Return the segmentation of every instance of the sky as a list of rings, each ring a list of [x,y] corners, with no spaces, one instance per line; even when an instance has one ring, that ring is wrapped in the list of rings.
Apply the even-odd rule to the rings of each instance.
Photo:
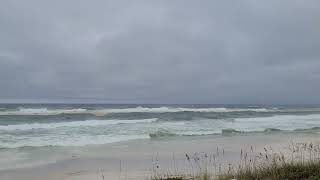
[[[227,0],[203,0],[199,1],[185,0],[134,1],[130,0],[57,0],[53,1],[45,0],[0,0],[0,102],[5,103],[9,102],[98,103],[162,103],[247,104],[320,104],[320,0],[268,0],[264,1],[248,0],[235,1]]]

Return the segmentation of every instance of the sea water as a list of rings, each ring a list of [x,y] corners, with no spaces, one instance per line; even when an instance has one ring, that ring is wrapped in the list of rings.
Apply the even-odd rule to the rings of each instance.
[[[127,105],[65,104],[2,104],[0,107],[0,149],[10,149],[30,147],[48,147],[56,146],[63,147],[97,145],[139,139],[151,139],[178,136],[226,135],[231,135],[235,136],[247,133],[272,133],[276,132],[289,133],[296,133],[301,132],[312,133],[316,133],[320,132],[320,108],[313,106],[271,106],[217,105]]]

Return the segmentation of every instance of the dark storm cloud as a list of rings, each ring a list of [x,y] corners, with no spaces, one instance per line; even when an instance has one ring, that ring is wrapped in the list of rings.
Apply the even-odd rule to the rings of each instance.
[[[28,100],[38,102],[43,100],[53,102],[61,101],[66,102],[169,103],[320,103],[320,38],[319,34],[320,24],[320,3],[316,1],[294,1],[290,0],[280,1],[184,1],[180,0],[154,1],[86,1],[82,0],[56,1],[30,0],[31,1],[3,0],[0,4],[0,75],[1,91],[0,98],[3,102]]]

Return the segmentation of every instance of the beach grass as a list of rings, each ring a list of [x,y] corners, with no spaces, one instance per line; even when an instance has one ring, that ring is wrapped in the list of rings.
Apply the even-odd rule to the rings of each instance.
[[[238,179],[241,180],[250,180],[263,179],[267,180],[271,179],[278,180],[316,180],[320,179],[320,163],[318,162],[310,162],[306,163],[292,163],[281,165],[275,165],[258,167],[254,169],[245,169],[238,172],[234,174],[228,174],[217,176],[219,177],[215,179],[222,180]]]
[[[186,154],[186,162],[189,163],[190,169],[191,172],[182,172],[174,174],[165,174],[165,175],[157,173],[150,180],[232,180],[230,179],[244,180],[316,180],[320,179],[320,146],[312,143],[292,143],[283,151],[276,152],[270,147],[265,147],[262,152],[255,152],[252,146],[249,151],[241,150],[239,163],[233,164],[219,164],[217,160],[219,158],[223,158],[224,150],[219,150],[214,154],[210,155],[206,153],[202,155],[198,153],[191,155]]]

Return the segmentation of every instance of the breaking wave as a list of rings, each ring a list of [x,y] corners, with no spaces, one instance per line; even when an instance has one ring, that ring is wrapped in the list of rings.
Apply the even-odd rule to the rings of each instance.
[[[188,132],[184,132],[176,133],[164,130],[153,132],[155,133],[150,133],[149,136],[152,139],[169,137],[182,136],[196,136],[215,135],[232,135],[243,134],[262,133],[267,133],[286,132],[318,132],[320,129],[320,127],[311,127],[313,128],[300,129],[288,130],[284,130],[273,128],[267,128],[261,131],[255,130],[257,131],[245,131],[237,130],[232,128],[222,129],[221,132],[208,131]]]
[[[88,110],[86,109],[81,108],[75,109],[56,109],[38,108],[19,108],[19,110],[14,110],[0,111],[0,115],[51,115],[68,114],[84,114],[88,113]]]
[[[278,110],[275,108],[268,109],[266,108],[223,108],[225,107],[217,108],[193,108],[171,107],[158,107],[154,108],[144,107],[139,106],[134,108],[103,109],[89,110],[84,108],[72,109],[58,109],[36,108],[19,108],[19,110],[14,110],[0,111],[0,115],[48,115],[71,114],[92,114],[98,116],[103,116],[110,113],[165,113],[188,112],[214,112],[218,113],[235,112],[274,112]]]
[[[154,138],[167,137],[174,136],[178,136],[178,134],[172,133],[168,131],[164,130],[160,131],[162,130],[152,133],[149,134],[150,138]]]
[[[0,130],[8,131],[23,130],[43,129],[51,129],[65,127],[84,127],[103,126],[110,125],[125,124],[144,123],[149,123],[157,121],[157,118],[151,118],[153,119],[148,119],[128,120],[94,120],[76,121],[66,122],[46,123],[40,123],[20,124],[14,125],[0,126]]]
[[[267,134],[278,133],[320,133],[320,112],[296,113],[296,110],[252,107],[248,108],[199,108],[165,107],[149,108],[151,107],[119,108],[117,107],[100,109],[96,108],[78,108],[72,107],[69,109],[60,107],[60,109],[50,109],[48,105],[48,108],[31,108],[1,109],[0,115],[10,115],[0,117],[0,148],[14,148],[28,146],[36,147],[43,146],[82,146],[94,144],[103,144],[138,139],[151,139],[182,136],[223,135],[230,136],[234,136],[252,133],[263,133]],[[52,116],[45,117],[40,115],[57,115],[60,114],[78,114],[74,116]],[[103,116],[107,114],[113,114],[107,117],[94,117],[86,114],[93,114],[97,116]],[[229,113],[232,115],[226,114],[204,114],[204,113]],[[9,116],[11,115],[22,115],[20,116]]]

